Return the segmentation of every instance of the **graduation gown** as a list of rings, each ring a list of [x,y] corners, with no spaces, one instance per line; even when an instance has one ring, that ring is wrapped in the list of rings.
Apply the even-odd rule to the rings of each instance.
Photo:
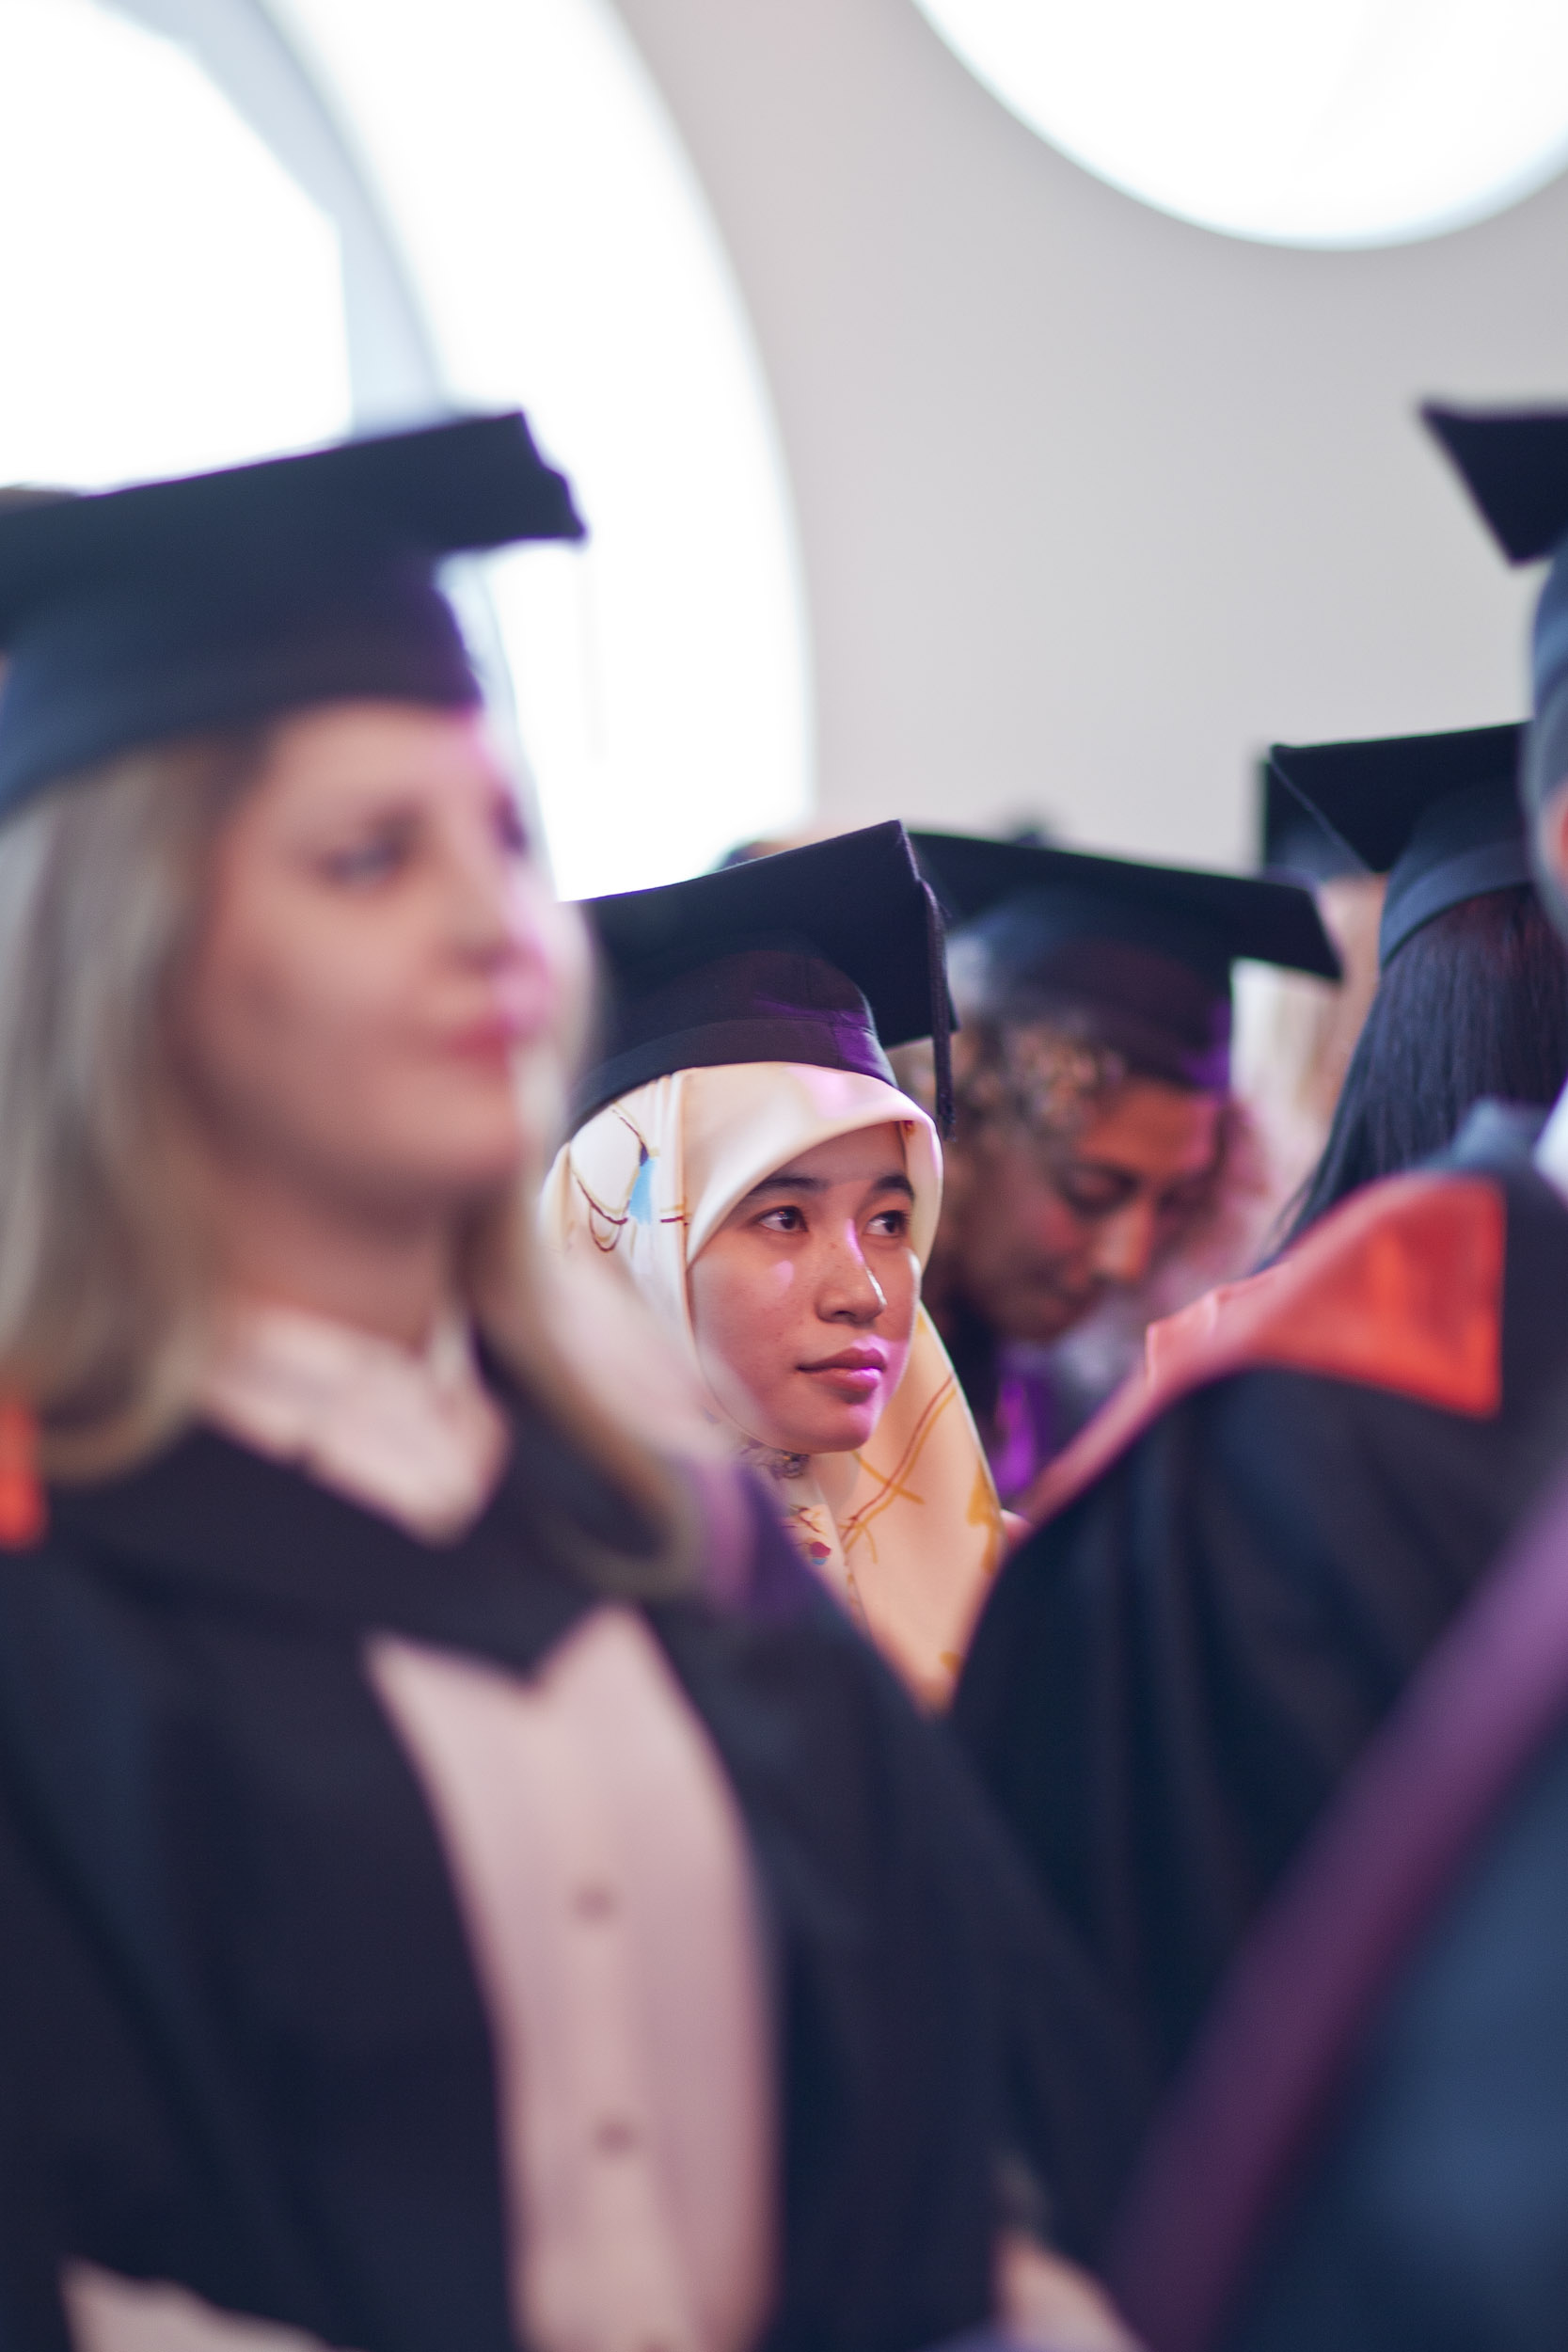
[[[1027,1493],[1044,1467],[1074,1435],[1085,1416],[1060,1390],[1053,1375],[1048,1349],[1010,1346],[961,1301],[942,1318],[942,1336],[973,1416],[1002,1504],[1010,1510]]]
[[[1375,2023],[1335,2130],[1253,2257],[1257,2272],[1223,2335],[1231,2352],[1558,2352],[1568,2314],[1568,1725],[1563,1726],[1488,1836]]]
[[[513,2344],[491,2035],[436,1823],[363,1667],[367,1639],[387,1632],[528,1675],[596,1600],[571,1567],[582,1534],[635,1549],[635,1534],[561,1440],[522,1414],[501,1487],[466,1537],[438,1549],[203,1426],[132,1475],[54,1493],[43,1544],[0,1561],[0,2335],[6,2352],[55,2352],[67,2342],[57,2283],[66,2261],[183,2285],[224,2311],[286,2322],[356,2352],[499,2352]],[[1067,1937],[1047,1925],[954,1757],[790,1556],[754,1497],[749,1602],[737,1610],[686,1598],[645,1606],[644,1617],[718,1752],[745,1820],[770,1944],[782,2147],[781,2283],[770,2345],[915,2347],[979,2321],[990,2312],[998,2160],[1021,2153],[1044,2180],[1062,2243],[1082,2249],[1096,2234],[1131,2120],[1115,2041]]]
[[[1118,2231],[1113,2276],[1138,2335],[1155,2352],[1542,2352],[1561,2343],[1568,2288],[1568,1917],[1562,1859],[1568,1835],[1568,1486],[1560,1475],[1545,1507],[1480,1585],[1379,1732],[1246,1944],[1147,2144]]]
[[[1167,2070],[1184,2051],[1227,1960],[1364,1743],[1541,1486],[1555,1457],[1568,1363],[1568,1209],[1529,1161],[1533,1124],[1491,1114],[1473,1121],[1433,1178],[1395,1180],[1351,1203],[1364,1248],[1337,1259],[1332,1218],[1298,1250],[1287,1312],[1270,1333],[1198,1350],[1165,1410],[1129,1407],[1088,1484],[1012,1557],[983,1615],[958,1692],[954,1719],[1006,1820],[1133,2013],[1155,2064]]]

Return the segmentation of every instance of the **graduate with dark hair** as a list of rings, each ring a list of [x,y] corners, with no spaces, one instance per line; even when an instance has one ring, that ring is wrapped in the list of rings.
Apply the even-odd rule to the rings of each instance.
[[[1439,1167],[1390,1179],[1343,1203],[1275,1266],[1151,1330],[1145,1370],[1039,1482],[1029,1505],[1043,1523],[1006,1567],[979,1626],[957,1698],[956,1722],[1006,1820],[1142,2024],[1154,2062],[1170,2069],[1186,2050],[1221,1975],[1268,1893],[1418,1665],[1544,1486],[1561,1443],[1558,1395],[1568,1376],[1568,1201],[1517,1124],[1480,1113]],[[1564,664],[1548,630],[1537,655],[1548,729]],[[1551,770],[1536,749],[1525,763],[1527,787]]]
[[[1568,955],[1533,886],[1516,781],[1524,727],[1501,726],[1447,734],[1272,749],[1270,781],[1361,870],[1388,877],[1379,936],[1380,981],[1347,1070],[1326,1142],[1291,1216],[1285,1242],[1292,1242],[1351,1191],[1446,1149],[1473,1105],[1487,1099],[1546,1108],[1568,1078]]]
[[[1297,883],[1147,865],[1025,843],[923,832],[912,836],[924,866],[955,926],[949,961],[962,1025],[954,1046],[956,1120],[942,1220],[927,1279],[927,1298],[975,1414],[1005,1503],[1018,1498],[1122,1375],[1149,1320],[1254,1263],[1269,1219],[1260,1149],[1230,1085],[1233,964],[1245,957],[1335,979],[1339,963],[1309,894]],[[1083,1361],[1066,1362],[1062,1343],[1079,1334]],[[1152,1279],[1166,1285],[1158,1305],[1148,1294]]]
[[[1543,1400],[1559,1442],[1556,1490],[1521,1538],[1478,1583],[1376,1737],[1241,1957],[1149,2146],[1120,2230],[1118,2272],[1133,2319],[1155,2352],[1546,2352],[1562,2342],[1568,2297],[1568,1396]],[[1535,623],[1536,712],[1524,758],[1525,803],[1544,890],[1559,922],[1568,919],[1568,413],[1437,417],[1436,424],[1513,558],[1555,554]],[[1535,1151],[1543,1178],[1568,1192],[1568,1114],[1560,1101]]]

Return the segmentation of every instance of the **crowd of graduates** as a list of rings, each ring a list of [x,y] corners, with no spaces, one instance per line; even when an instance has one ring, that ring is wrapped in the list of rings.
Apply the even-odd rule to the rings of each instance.
[[[1568,412],[1426,415],[1507,558],[1545,559],[1525,722],[1272,750],[1262,773],[1259,873],[1216,874],[888,822],[572,909],[554,900],[439,572],[451,555],[582,533],[571,490],[515,416],[468,419],[168,484],[0,499],[0,2352],[917,2352],[995,2340],[1057,2352],[1545,2352],[1568,2310]],[[1239,964],[1295,1009],[1294,1126],[1233,1068]]]

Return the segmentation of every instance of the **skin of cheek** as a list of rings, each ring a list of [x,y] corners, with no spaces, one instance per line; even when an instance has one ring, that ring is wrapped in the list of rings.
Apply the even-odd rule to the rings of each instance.
[[[202,1096],[230,1145],[335,1189],[419,1193],[495,1184],[519,1163],[525,1139],[515,1074],[499,1061],[437,1056],[420,1044],[421,1012],[437,990],[420,939],[376,936],[372,926],[347,925],[333,938],[283,904],[251,909],[227,938],[220,931],[196,985],[188,1030]]]
[[[1149,1194],[1105,1219],[1078,1218],[1047,1179],[1030,1144],[985,1132],[953,1156],[963,1168],[951,1190],[952,1215],[944,1211],[938,1279],[947,1299],[960,1297],[1004,1339],[1046,1344],[1066,1334],[1091,1311],[1107,1287],[1142,1281],[1157,1250],[1174,1239],[1180,1219],[1163,1216]],[[1216,1150],[1220,1101],[1152,1082],[1135,1082],[1083,1134],[1078,1152],[1163,1187],[1202,1174]]]
[[[828,1270],[816,1250],[787,1254],[752,1247],[744,1232],[718,1233],[689,1270],[689,1296],[699,1361],[712,1393],[728,1417],[754,1441],[784,1452],[811,1454],[850,1452],[868,1442],[907,1366],[919,1296],[919,1268],[911,1251],[889,1248],[866,1255],[889,1303],[874,1325],[858,1327],[824,1318],[818,1310]],[[863,1337],[880,1346],[887,1359],[887,1373],[875,1398],[849,1403],[826,1392],[798,1366],[832,1356]]]
[[[208,917],[176,1011],[177,1041],[200,1111],[219,1149],[296,1184],[374,1203],[462,1203],[517,1173],[536,1123],[552,1118],[560,1093],[554,1021],[493,1050],[452,1051],[453,1034],[487,1017],[517,972],[556,1000],[575,965],[572,931],[526,868],[504,868],[487,831],[493,777],[459,759],[426,784],[431,870],[386,897],[325,894],[294,854],[289,790],[300,781],[285,769],[271,795],[264,781],[217,847]]]
[[[1091,1236],[1042,1178],[1028,1150],[985,1137],[974,1152],[960,1212],[943,1237],[946,1282],[1005,1337],[1044,1343],[1059,1336],[1079,1318],[1095,1293]]]
[[[802,1325],[810,1319],[810,1307],[802,1298],[804,1269],[798,1260],[744,1248],[746,1235],[717,1234],[689,1271],[689,1291],[693,1331],[704,1377],[725,1414],[753,1440],[786,1451],[800,1450],[784,1394],[799,1354]]]

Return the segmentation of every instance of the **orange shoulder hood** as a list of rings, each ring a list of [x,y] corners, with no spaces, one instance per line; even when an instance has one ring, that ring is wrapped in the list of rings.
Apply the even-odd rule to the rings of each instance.
[[[1019,1508],[1035,1527],[1076,1499],[1170,1404],[1214,1380],[1251,1367],[1293,1369],[1407,1396],[1453,1413],[1483,1418],[1497,1411],[1501,1395],[1501,1298],[1506,1249],[1506,1207],[1500,1188],[1483,1178],[1445,1173],[1399,1176],[1370,1186],[1326,1216],[1291,1254],[1258,1274],[1206,1295],[1182,1311],[1148,1327],[1145,1361],[1073,1442],[1045,1469]]]

